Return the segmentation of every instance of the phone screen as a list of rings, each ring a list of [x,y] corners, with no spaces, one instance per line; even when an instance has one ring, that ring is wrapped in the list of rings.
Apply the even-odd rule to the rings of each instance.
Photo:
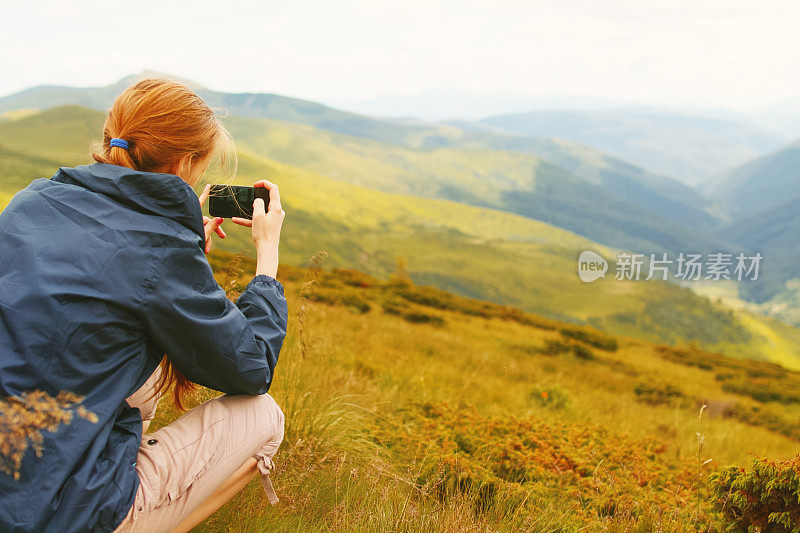
[[[229,218],[236,217],[252,219],[253,213],[253,203],[256,198],[263,198],[266,210],[269,202],[269,190],[262,187],[257,188],[253,187],[215,184],[211,186],[209,200],[209,216],[216,217]]]

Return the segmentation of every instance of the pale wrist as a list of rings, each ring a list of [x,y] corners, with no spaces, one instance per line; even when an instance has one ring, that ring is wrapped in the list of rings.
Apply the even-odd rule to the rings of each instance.
[[[256,271],[256,275],[264,274],[275,278],[277,274],[278,260],[278,254],[277,243],[272,243],[268,241],[264,242],[256,243],[257,260]]]
[[[276,248],[279,242],[270,238],[264,238],[254,242],[257,251],[264,250],[272,250]]]

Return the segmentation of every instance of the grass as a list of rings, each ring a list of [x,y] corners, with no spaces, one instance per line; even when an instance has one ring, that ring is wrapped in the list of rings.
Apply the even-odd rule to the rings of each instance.
[[[725,384],[760,374],[779,375],[789,392],[800,374],[760,361],[743,361],[693,348],[672,348],[584,328],[575,336],[575,326],[498,306],[419,287],[404,279],[380,280],[359,272],[318,268],[309,270],[282,264],[278,274],[286,288],[292,319],[271,392],[286,412],[287,437],[278,455],[274,482],[282,502],[273,508],[264,503],[257,480],[200,527],[197,531],[442,531],[719,530],[724,519],[711,500],[706,478],[724,465],[747,465],[752,454],[781,461],[795,455],[799,439],[798,407],[793,398],[755,398],[751,391],[733,390]],[[418,323],[383,308],[387,301],[404,310],[441,318],[439,322]],[[210,258],[225,287],[233,285],[224,273],[232,257],[217,252]],[[178,414],[168,403],[160,407],[154,429]],[[737,409],[767,412],[775,419],[737,414]],[[243,273],[254,268],[249,259],[238,259]],[[580,357],[572,346],[591,350],[592,358]],[[352,305],[354,295],[370,309]],[[206,399],[211,392],[201,390],[196,401]],[[704,404],[702,426],[697,417]]]

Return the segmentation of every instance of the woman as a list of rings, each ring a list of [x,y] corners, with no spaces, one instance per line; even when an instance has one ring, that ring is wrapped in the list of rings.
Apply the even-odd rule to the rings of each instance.
[[[147,79],[128,88],[116,99],[105,120],[103,142],[94,150],[95,165],[61,169],[51,180],[39,179],[17,194],[0,216],[0,531],[186,531],[214,512],[260,471],[268,494],[271,460],[283,437],[283,414],[267,393],[286,330],[288,311],[281,284],[277,280],[278,244],[283,215],[277,185],[262,180],[254,186],[269,188],[268,212],[262,200],[255,201],[253,220],[232,220],[251,227],[257,255],[256,274],[234,306],[214,279],[206,257],[213,233],[224,238],[220,219],[203,218],[201,208],[209,189],[199,199],[193,190],[214,155],[232,149],[230,136],[211,109],[187,87],[167,80]],[[194,382],[229,394],[204,403],[168,426],[142,437],[161,392],[173,385],[178,397]]]

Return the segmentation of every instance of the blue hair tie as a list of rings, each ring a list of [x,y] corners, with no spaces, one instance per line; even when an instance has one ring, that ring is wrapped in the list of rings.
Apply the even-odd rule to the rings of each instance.
[[[120,138],[112,138],[110,141],[110,147],[118,147],[127,150],[129,149],[129,143],[126,141]]]

